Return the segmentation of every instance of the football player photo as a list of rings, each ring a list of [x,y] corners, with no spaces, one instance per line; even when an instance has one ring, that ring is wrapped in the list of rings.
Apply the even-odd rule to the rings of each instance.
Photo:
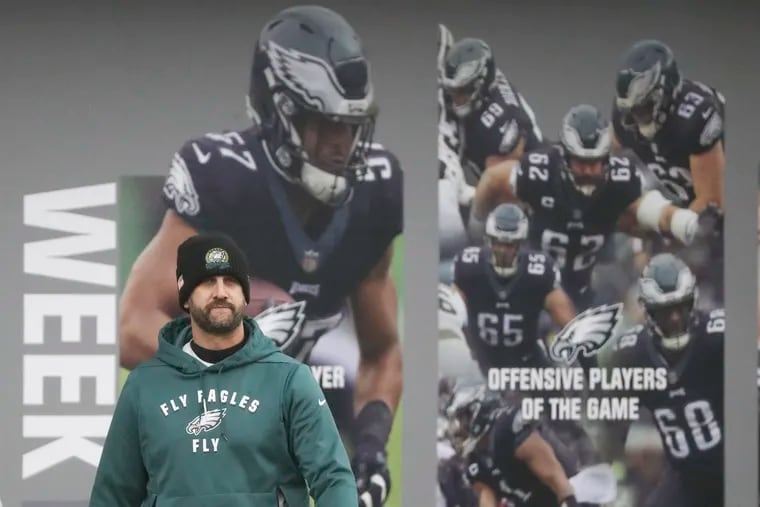
[[[174,263],[178,244],[201,232],[223,232],[240,245],[250,267],[250,299],[245,314],[254,318],[264,333],[287,355],[308,365],[323,391],[348,450],[362,506],[401,505],[388,496],[400,487],[400,400],[402,389],[401,347],[403,180],[401,161],[376,135],[378,101],[366,45],[347,19],[334,10],[313,5],[286,8],[263,23],[250,63],[246,97],[248,123],[225,131],[206,131],[204,125],[187,125],[188,139],[179,146],[167,146],[167,164],[164,176],[123,177],[119,182],[120,303],[119,308],[120,363],[126,373],[156,355],[159,329],[183,312],[178,302]]]
[[[691,77],[667,41],[642,37],[619,47],[618,67],[599,69],[607,86],[587,83],[597,96],[567,97],[564,108],[542,106],[556,97],[541,96],[527,66],[515,64],[513,48],[504,44],[505,37],[454,36],[453,25],[440,24],[437,55],[439,234],[439,385],[437,502],[441,506],[551,506],[707,507],[723,505],[723,349],[725,314],[723,307],[723,200],[725,96],[714,86]],[[567,75],[558,74],[553,82],[561,96]]]

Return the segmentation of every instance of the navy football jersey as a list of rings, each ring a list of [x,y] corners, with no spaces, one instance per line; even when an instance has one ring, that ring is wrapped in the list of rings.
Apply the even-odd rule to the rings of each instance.
[[[353,198],[344,206],[335,210],[320,234],[306,230],[290,204],[286,192],[286,183],[276,171],[255,128],[208,135],[186,142],[175,155],[164,188],[164,200],[180,217],[199,231],[219,231],[230,235],[246,254],[252,275],[275,283],[297,300],[306,300],[307,320],[324,319],[340,314],[346,299],[379,261],[396,236],[402,232],[402,173],[396,156],[378,145],[372,145],[368,169],[357,176]],[[286,353],[305,361],[302,348],[310,349],[302,338],[284,348]]]
[[[717,143],[724,140],[725,100],[718,91],[700,82],[684,79],[681,89],[675,98],[674,108],[666,121],[651,141],[641,136],[635,127],[627,128],[623,125],[620,111],[613,105],[612,124],[617,138],[621,145],[634,151],[639,158],[650,168],[670,194],[671,199],[677,206],[686,207],[695,199],[689,156],[708,152]]]
[[[562,273],[563,287],[574,300],[590,287],[592,272],[601,250],[617,227],[618,220],[634,201],[642,195],[642,181],[639,169],[631,158],[622,156],[610,156],[608,162],[607,179],[590,198],[581,198],[572,186],[563,168],[565,163],[563,155],[558,146],[553,145],[525,154],[513,168],[511,185],[514,195],[531,208],[529,238],[533,248],[546,252],[554,258]]]
[[[662,356],[656,346],[651,332],[648,327],[636,326],[618,338],[611,359],[611,366],[635,368],[668,368],[668,386],[666,390],[637,391],[629,393],[615,392],[617,396],[638,396],[641,405],[651,412],[662,441],[664,451],[672,467],[684,477],[719,480],[723,473],[723,374],[724,370],[723,355],[725,312],[721,308],[710,311],[696,311],[690,322],[690,342],[677,362],[671,366]]]
[[[550,431],[536,421],[527,421],[522,418],[519,407],[504,410],[498,415],[488,436],[485,447],[477,449],[467,456],[466,480],[471,483],[480,482],[489,486],[494,492],[498,500],[506,500],[516,507],[556,507],[558,503],[555,493],[534,474],[527,465],[515,456],[517,450],[535,431],[545,440],[553,450],[567,477],[574,475],[578,472],[571,454]]]
[[[488,156],[509,154],[516,148],[521,136],[526,139],[525,151],[537,148],[542,141],[542,134],[537,124],[533,111],[522,96],[501,72],[497,71],[494,83],[484,99],[483,105],[462,121],[463,132],[459,135],[463,140],[461,148],[464,160],[468,162],[478,179],[485,169],[485,162]]]
[[[474,357],[485,376],[488,369],[515,366],[539,366],[543,353],[538,344],[538,321],[541,312],[544,308],[546,296],[561,284],[560,273],[552,259],[540,252],[523,249],[518,256],[518,265],[514,274],[508,278],[498,277],[489,261],[491,254],[488,247],[467,247],[454,261],[454,283],[464,295],[468,314],[468,341]]]

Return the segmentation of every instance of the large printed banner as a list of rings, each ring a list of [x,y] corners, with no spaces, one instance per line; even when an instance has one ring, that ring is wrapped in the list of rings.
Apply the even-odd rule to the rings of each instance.
[[[115,182],[42,192],[24,196],[24,222],[31,238],[24,246],[24,271],[29,281],[23,297],[23,349],[8,351],[16,354],[23,367],[21,416],[23,447],[17,456],[3,455],[3,463],[8,465],[2,479],[13,483],[0,491],[20,491],[21,498],[0,495],[2,505],[82,507],[88,504],[89,493],[117,397],[129,371],[119,360],[119,299],[133,264],[160,228],[166,209],[163,176],[121,177]],[[332,328],[338,330],[313,349],[310,362],[313,374],[321,386],[350,449],[354,386],[358,357],[352,323],[347,319]],[[271,307],[259,324],[275,341],[292,342],[304,329],[303,314],[297,322],[288,315],[274,317]],[[388,450],[392,480],[400,482],[400,413],[391,434]],[[396,241],[392,275],[397,284],[400,309],[403,301],[402,264],[403,242]],[[5,415],[8,427],[14,426],[18,411],[8,410]],[[400,505],[398,491],[389,498],[387,505]],[[271,293],[292,300],[285,289]],[[275,290],[262,282],[258,287]],[[122,342],[121,352],[130,350]],[[399,328],[404,325],[399,314]]]
[[[441,24],[438,50],[438,121],[440,262],[439,323],[438,506],[486,506],[723,506],[723,389],[725,312],[723,306],[723,128],[725,101],[718,89],[680,75],[671,48],[661,41],[643,40],[623,49],[613,87],[603,96],[604,104],[572,103],[558,118],[538,119],[531,106],[549,98],[533,95],[514,70],[502,72],[502,46],[471,38],[457,39]],[[600,107],[615,96],[611,113]]]

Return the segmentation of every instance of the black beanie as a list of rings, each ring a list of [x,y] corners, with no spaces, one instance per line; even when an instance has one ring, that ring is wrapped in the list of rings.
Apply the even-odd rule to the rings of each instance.
[[[202,282],[209,277],[220,275],[228,275],[237,279],[242,288],[246,303],[250,303],[250,291],[246,256],[235,242],[228,236],[217,233],[211,234],[200,234],[191,237],[178,246],[176,275],[178,284],[180,307],[186,310],[184,306],[193,290]]]

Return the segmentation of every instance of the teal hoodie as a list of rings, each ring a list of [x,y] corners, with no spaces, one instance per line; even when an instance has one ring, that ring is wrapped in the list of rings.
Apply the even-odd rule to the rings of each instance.
[[[276,507],[281,494],[289,507],[309,507],[309,495],[314,498],[317,507],[357,507],[358,501],[355,480],[335,423],[322,391],[307,366],[283,354],[249,317],[243,321],[249,340],[244,347],[217,364],[207,367],[181,349],[192,338],[189,317],[181,317],[170,322],[160,331],[157,356],[131,371],[120,395],[104,445],[90,500],[90,507]]]

